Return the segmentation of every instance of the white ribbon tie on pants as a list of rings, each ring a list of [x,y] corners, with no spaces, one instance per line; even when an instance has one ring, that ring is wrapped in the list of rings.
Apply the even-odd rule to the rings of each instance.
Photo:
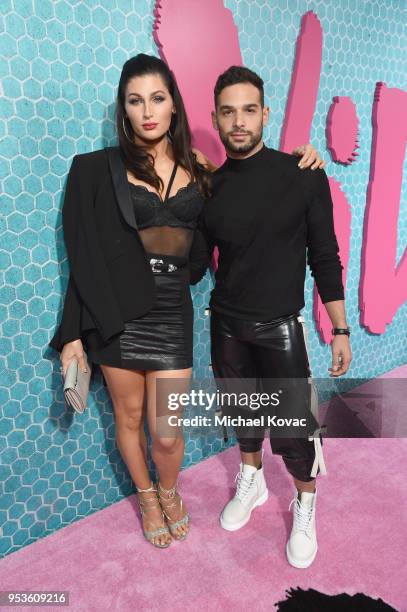
[[[325,463],[321,441],[319,435],[322,431],[318,429],[314,431],[314,435],[308,438],[309,441],[314,441],[315,458],[310,475],[314,479],[317,475],[318,466],[319,466],[321,475],[326,475],[327,471]],[[311,386],[311,411],[315,419],[318,421],[318,392],[311,375],[308,379]],[[296,319],[301,323],[303,330],[305,343],[308,355],[308,332],[305,323],[305,318],[300,314]]]

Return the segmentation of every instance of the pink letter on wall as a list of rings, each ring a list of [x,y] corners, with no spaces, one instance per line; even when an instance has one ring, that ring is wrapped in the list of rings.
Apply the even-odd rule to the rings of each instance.
[[[213,90],[217,77],[231,65],[242,65],[237,29],[231,11],[225,8],[222,0],[193,1],[189,0],[158,0],[155,9],[154,39],[159,48],[160,54],[174,72],[185,104],[194,139],[194,145],[201,150],[216,164],[222,163],[225,158],[224,150],[212,126],[210,112],[214,109]]]
[[[396,267],[397,241],[397,227],[401,193],[403,164],[407,137],[407,93],[396,88],[388,89],[384,83],[378,82],[376,88],[372,116],[373,129],[370,178],[367,193],[367,203],[365,215],[361,270],[360,297],[361,321],[372,333],[384,333],[387,325],[391,322],[397,310],[407,298],[407,257],[405,253]]]
[[[293,72],[280,144],[280,149],[289,152],[300,143],[309,142],[311,128],[318,92],[322,53],[322,28],[316,15],[311,11],[303,16],[297,45]],[[333,204],[335,230],[340,250],[340,256],[343,267],[343,282],[345,286],[350,244],[350,221],[351,217],[350,208],[344,193],[341,191],[339,183],[329,178]],[[314,285],[314,316],[318,330],[323,340],[328,344],[331,340],[331,323]],[[332,118],[331,132],[337,149],[341,143],[335,138],[342,130],[346,130],[347,126],[345,122],[348,116],[347,112],[338,114]]]
[[[314,114],[318,91],[320,76],[322,56],[322,30],[321,25],[316,15],[311,11],[305,14],[301,21],[301,29],[297,42],[294,66],[280,142],[280,150],[290,152],[301,143],[309,143],[310,131]]]
[[[326,126],[327,144],[333,161],[349,164],[353,162],[358,154],[356,150],[359,146],[357,141],[359,121],[356,112],[355,104],[349,97],[341,96],[334,97],[328,113]]]

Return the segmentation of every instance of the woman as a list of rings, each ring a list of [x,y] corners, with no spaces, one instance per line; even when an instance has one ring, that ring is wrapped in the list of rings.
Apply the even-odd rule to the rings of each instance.
[[[70,265],[70,276],[61,324],[49,345],[60,351],[63,373],[75,357],[82,368],[86,368],[84,344],[89,361],[99,364],[112,399],[115,417],[117,445],[136,486],[145,537],[154,545],[161,548],[168,547],[173,539],[185,539],[189,529],[189,516],[176,487],[184,452],[183,434],[164,437],[157,434],[156,381],[163,378],[177,378],[179,387],[187,387],[192,371],[192,336],[193,314],[189,285],[197,283],[206,271],[194,265],[194,253],[199,247],[195,230],[205,200],[210,194],[210,172],[216,168],[202,153],[191,148],[191,134],[182,99],[173,74],[164,62],[156,57],[140,54],[124,63],[119,83],[116,112],[119,146],[74,157],[68,179],[63,209],[64,237]],[[145,417],[152,437],[152,455],[159,477],[156,488],[150,480],[146,457]],[[321,164],[310,146],[302,160],[305,166]]]

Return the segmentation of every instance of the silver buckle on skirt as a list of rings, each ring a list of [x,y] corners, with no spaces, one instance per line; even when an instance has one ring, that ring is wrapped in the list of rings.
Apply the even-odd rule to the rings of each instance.
[[[175,265],[171,263],[164,263],[164,260],[160,259],[151,258],[150,261],[151,268],[153,272],[161,273],[162,271],[172,272],[178,269],[178,266]]]

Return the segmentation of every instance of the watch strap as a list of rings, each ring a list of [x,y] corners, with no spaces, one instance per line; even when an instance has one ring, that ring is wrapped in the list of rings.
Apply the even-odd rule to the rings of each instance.
[[[345,335],[350,336],[350,327],[346,327],[348,328],[333,328],[332,331],[332,335]]]

